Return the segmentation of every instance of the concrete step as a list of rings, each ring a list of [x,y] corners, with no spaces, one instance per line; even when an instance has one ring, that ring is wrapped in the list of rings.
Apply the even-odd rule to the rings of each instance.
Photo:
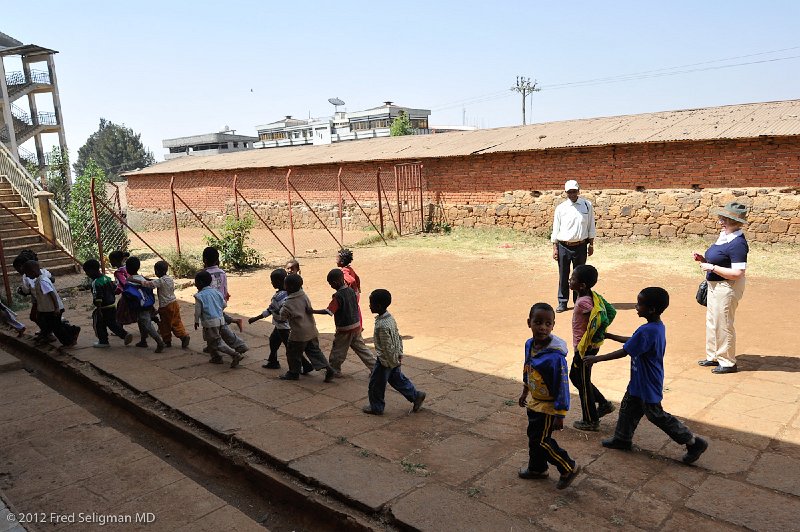
[[[0,238],[3,242],[4,249],[20,247],[27,247],[44,242],[42,238],[35,232],[26,229],[24,232],[20,230],[0,230]],[[18,234],[13,234],[12,232],[16,232]]]
[[[15,213],[18,215],[16,216],[7,213],[5,210],[0,209],[0,227],[9,227],[15,224],[25,225],[20,222],[20,219],[31,223],[35,228],[36,224],[36,220],[34,215],[28,211],[25,213]]]

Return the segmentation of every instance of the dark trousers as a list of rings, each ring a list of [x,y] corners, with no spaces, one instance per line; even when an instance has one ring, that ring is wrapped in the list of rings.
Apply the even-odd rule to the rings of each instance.
[[[658,427],[677,443],[683,445],[687,444],[693,438],[693,434],[683,423],[663,409],[660,403],[646,403],[640,398],[632,396],[626,392],[621,403],[618,420],[614,435],[615,439],[624,442],[631,442],[635,431],[642,417],[646,416],[649,421]]]
[[[591,381],[591,375],[592,365],[587,366],[583,362],[583,358],[578,354],[576,348],[569,374],[570,380],[578,391],[581,405],[582,415],[583,422],[594,423],[599,421],[599,416],[597,412],[597,405],[606,403],[607,401],[600,391],[595,387]],[[588,349],[584,356],[597,355],[598,349]]]
[[[562,475],[574,471],[576,464],[569,456],[566,450],[560,448],[557,443],[552,437],[554,415],[537,412],[527,409],[528,421],[527,433],[529,441],[529,470],[533,472],[545,472],[548,468],[548,462],[554,465]]]
[[[123,340],[127,335],[127,331],[116,321],[116,307],[105,307],[103,308],[95,308],[92,314],[93,326],[98,342],[104,344],[108,344],[109,339],[108,330]]]
[[[311,340],[305,341],[298,341],[288,340],[286,347],[286,355],[290,373],[299,375],[301,373],[303,353],[307,355],[314,370],[327,369],[329,366],[328,361],[319,346],[318,337]]]
[[[401,372],[401,366],[390,368],[384,366],[378,361],[373,368],[369,378],[368,396],[371,409],[375,412],[383,412],[385,405],[385,392],[387,383],[404,396],[408,401],[413,403],[417,396],[417,392],[414,384]]]
[[[53,333],[62,345],[69,345],[73,344],[80,329],[79,327],[70,325],[62,320],[60,312],[43,312],[39,311],[37,314],[37,322],[41,330],[41,337],[46,338]]]
[[[558,253],[559,281],[558,300],[559,304],[566,304],[569,299],[569,279],[572,269],[576,266],[586,264],[588,243],[585,243],[574,246],[568,246],[558,243],[557,245]],[[573,293],[573,303],[577,298],[577,293]]]
[[[270,352],[268,357],[268,361],[277,362],[277,356],[280,345],[288,346],[288,341],[290,330],[288,329],[280,329],[275,327],[269,337],[269,344]],[[303,370],[311,371],[313,367],[307,356],[301,354],[301,362]]]

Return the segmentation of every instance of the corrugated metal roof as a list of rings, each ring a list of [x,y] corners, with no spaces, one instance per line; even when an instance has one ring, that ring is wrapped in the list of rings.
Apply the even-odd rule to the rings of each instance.
[[[450,132],[441,134],[382,138],[337,143],[323,146],[305,146],[251,150],[220,155],[183,157],[160,163],[127,175],[175,173],[197,170],[228,170],[242,168],[284,167],[334,163],[453,157],[482,153],[496,153],[620,144],[747,138],[762,136],[781,136],[800,135],[800,100],[745,104],[709,108],[574,120],[483,130]]]

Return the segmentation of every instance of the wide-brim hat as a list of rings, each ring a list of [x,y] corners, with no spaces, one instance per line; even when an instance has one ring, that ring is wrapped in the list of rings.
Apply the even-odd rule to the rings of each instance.
[[[747,223],[747,216],[748,208],[743,204],[735,201],[727,203],[723,208],[714,209],[714,214],[728,218],[741,223]]]

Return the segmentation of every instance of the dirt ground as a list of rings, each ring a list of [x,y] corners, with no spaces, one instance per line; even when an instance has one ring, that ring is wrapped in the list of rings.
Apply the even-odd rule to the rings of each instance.
[[[557,274],[555,261],[546,255],[536,262],[521,263],[512,256],[468,255],[453,251],[376,246],[355,249],[354,267],[361,278],[364,295],[377,288],[387,288],[393,295],[392,311],[403,333],[410,337],[405,346],[414,353],[414,337],[462,338],[469,345],[480,345],[482,352],[489,352],[496,362],[506,363],[520,360],[523,342],[531,335],[525,324],[529,307],[540,300],[556,305]],[[671,304],[663,317],[668,333],[667,378],[677,376],[682,368],[694,370],[693,363],[704,356],[705,310],[693,300],[700,276],[668,275],[652,271],[647,264],[630,262],[604,269],[601,244],[595,257],[589,259],[601,272],[596,289],[620,311],[611,330],[627,336],[643,323],[633,308],[638,291],[647,286],[662,286],[670,292]],[[748,278],[745,294],[737,312],[737,351],[748,356],[784,356],[800,358],[796,329],[791,322],[794,316],[800,315],[800,300],[780,296],[800,292],[800,280],[757,278]],[[229,276],[230,311],[251,316],[266,307],[272,292],[266,269],[255,273]],[[328,270],[335,267],[334,257],[301,260],[306,291],[315,307],[326,307],[332,291],[324,280]],[[609,372],[627,374],[627,360],[606,363],[597,368],[598,378]],[[555,334],[569,340],[571,311],[557,316]],[[368,336],[372,326],[372,318],[365,315],[365,331]],[[602,352],[616,348],[615,344],[607,343]],[[325,318],[320,318],[321,328],[325,328]]]

